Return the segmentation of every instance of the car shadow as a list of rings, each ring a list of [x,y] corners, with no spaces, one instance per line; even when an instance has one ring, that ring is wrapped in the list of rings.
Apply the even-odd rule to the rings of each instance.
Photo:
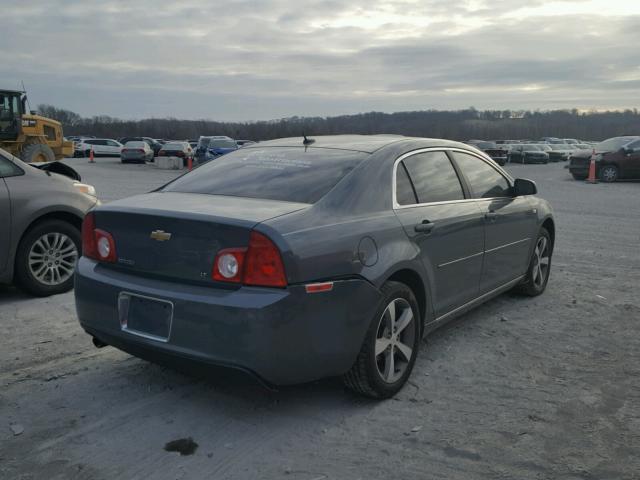
[[[0,306],[11,303],[32,300],[34,297],[21,290],[16,287],[9,285],[0,285]]]

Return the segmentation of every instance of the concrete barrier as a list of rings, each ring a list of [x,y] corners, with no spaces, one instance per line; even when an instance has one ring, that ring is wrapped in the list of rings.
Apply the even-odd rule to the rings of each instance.
[[[161,169],[180,170],[184,168],[183,163],[183,159],[179,157],[173,156],[168,157],[166,156],[160,156],[155,159],[155,164],[157,168]]]

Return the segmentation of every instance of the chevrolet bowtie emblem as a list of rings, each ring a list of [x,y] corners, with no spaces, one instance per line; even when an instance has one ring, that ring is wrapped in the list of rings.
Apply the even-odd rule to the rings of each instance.
[[[150,237],[152,239],[159,241],[166,241],[171,239],[171,233],[166,232],[162,230],[156,230],[151,232]]]

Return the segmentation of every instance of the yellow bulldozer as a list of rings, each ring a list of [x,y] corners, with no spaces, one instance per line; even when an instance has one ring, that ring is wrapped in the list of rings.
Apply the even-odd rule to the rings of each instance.
[[[73,156],[73,142],[64,139],[61,123],[57,121],[38,115],[34,111],[27,113],[26,106],[26,95],[25,91],[7,90],[0,90],[0,147],[28,163],[47,162]]]

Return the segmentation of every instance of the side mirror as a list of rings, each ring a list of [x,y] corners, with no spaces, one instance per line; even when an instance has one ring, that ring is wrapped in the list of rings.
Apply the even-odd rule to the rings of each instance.
[[[537,192],[537,188],[536,183],[532,181],[527,179],[521,179],[519,178],[514,181],[513,191],[515,196],[535,195]]]

